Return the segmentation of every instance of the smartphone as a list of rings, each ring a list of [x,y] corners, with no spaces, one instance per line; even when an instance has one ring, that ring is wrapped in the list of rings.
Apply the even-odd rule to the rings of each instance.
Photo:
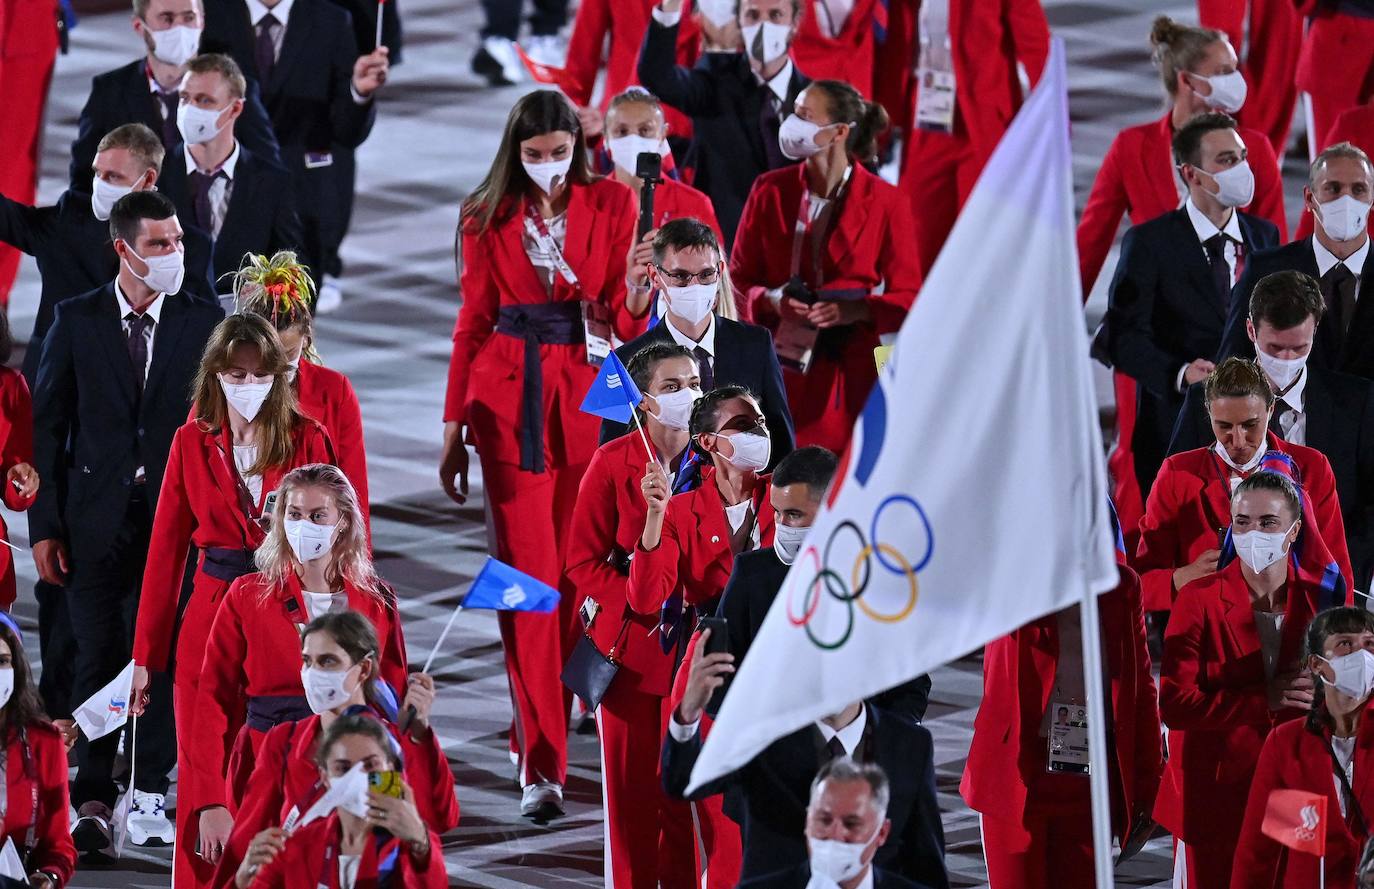
[[[709,655],[719,653],[725,653],[729,651],[729,644],[726,618],[717,616],[704,616],[699,619],[697,627],[698,632],[709,629],[710,635],[706,641],[704,655]]]
[[[368,778],[369,790],[374,793],[400,798],[403,794],[402,773],[398,771],[380,771],[369,773]]]
[[[274,490],[267,493],[264,501],[264,505],[262,511],[263,516],[270,516],[274,514],[278,496],[278,491]]]

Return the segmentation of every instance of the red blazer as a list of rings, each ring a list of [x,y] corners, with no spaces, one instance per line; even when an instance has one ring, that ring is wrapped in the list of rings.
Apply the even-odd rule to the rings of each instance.
[[[710,198],[704,193],[681,181],[666,179],[656,187],[654,205],[654,227],[660,227],[671,219],[692,218],[708,224],[716,235],[719,243],[724,244],[724,238]]]
[[[24,497],[4,480],[10,469],[20,463],[32,463],[33,457],[32,433],[33,429],[31,399],[26,381],[18,371],[7,367],[0,367],[0,484],[3,488],[3,501],[6,507],[15,511],[26,511],[37,497]],[[16,599],[16,584],[13,551],[0,544],[0,609],[8,611]],[[0,516],[0,539],[8,541],[8,531],[4,519]],[[54,484],[55,480],[42,478],[39,484]]]
[[[319,716],[312,716],[300,721],[276,726],[265,735],[248,779],[240,789],[242,802],[235,815],[234,826],[211,885],[217,889],[233,886],[235,873],[253,837],[262,830],[284,824],[294,814],[304,813],[323,791],[314,757],[321,732]],[[460,815],[453,774],[436,733],[431,732],[428,742],[417,743],[407,734],[400,734],[391,723],[385,723],[403,749],[405,779],[417,793],[416,804],[424,822],[443,834],[457,826]]]
[[[1146,611],[1168,610],[1178,591],[1173,588],[1172,571],[1191,563],[1209,549],[1218,549],[1223,532],[1230,526],[1230,489],[1226,467],[1210,447],[1174,454],[1165,460],[1150,492],[1140,527],[1141,537],[1133,568],[1142,575]],[[1285,442],[1270,434],[1267,439],[1269,448],[1291,455],[1301,472],[1303,493],[1316,518],[1318,533],[1346,579],[1347,590],[1351,590],[1352,571],[1334,479],[1327,457],[1313,449]]]
[[[849,328],[838,355],[820,349],[806,375],[787,370],[784,374],[798,445],[819,444],[841,454],[877,377],[874,348],[880,344],[879,335],[898,331],[921,286],[920,266],[912,246],[915,237],[909,199],[896,188],[855,163],[848,190],[825,247],[820,282],[811,281],[810,249],[804,250],[801,273],[815,287],[866,290],[872,321]],[[802,198],[806,191],[805,164],[798,164],[762,174],[755,182],[744,208],[731,257],[731,282],[743,296],[752,318],[776,332],[780,320],[766,290],[786,284],[791,276],[791,246]]]
[[[1173,165],[1171,142],[1173,132],[1170,111],[1158,120],[1121,130],[1110,146],[1093,184],[1076,231],[1084,299],[1089,294],[1114,241],[1122,215],[1129,213],[1131,224],[1140,224],[1181,206],[1176,184],[1179,177]],[[1272,147],[1264,134],[1242,126],[1238,132],[1246,147],[1255,179],[1255,199],[1243,210],[1272,221],[1279,229],[1281,243],[1288,239],[1280,170]]]
[[[41,870],[59,878],[59,885],[67,885],[76,867],[77,855],[70,833],[67,751],[59,733],[51,724],[31,724],[27,730],[29,765],[26,769],[24,747],[15,733],[9,731],[6,746],[6,808],[0,845],[6,837],[12,838],[22,857],[30,826],[34,825],[34,846],[25,864],[29,873]],[[33,789],[37,782],[37,797]]]
[[[369,498],[363,423],[358,399],[349,379],[338,371],[302,360],[297,371],[297,394],[302,412],[319,422],[324,428],[335,452],[338,468],[342,470],[356,490],[364,516],[369,516]]]
[[[229,430],[211,433],[192,420],[178,429],[174,436],[154,519],[136,624],[133,656],[137,663],[155,671],[166,670],[189,546],[256,550],[265,533],[245,516],[239,503]],[[288,465],[269,469],[265,474],[258,509],[288,470],[315,462],[334,463],[333,448],[320,424],[306,419],[293,433],[293,456]],[[202,642],[214,615],[214,609],[228,584],[199,572],[196,577],[196,587],[181,623],[183,636],[192,631]],[[199,663],[185,667],[199,673]],[[187,644],[185,637],[178,642],[179,649]],[[185,650],[204,650],[199,644]]]
[[[684,593],[684,601],[691,605],[703,605],[722,594],[730,575],[734,557],[730,547],[730,529],[723,501],[716,485],[714,467],[702,471],[701,485],[695,490],[672,496],[667,507],[659,546],[651,551],[645,550],[636,539],[627,592],[630,608],[643,615],[657,618],[662,604],[680,587]],[[772,547],[774,518],[769,496],[769,475],[761,475],[754,499],[754,512],[759,531],[759,547]]]
[[[1085,781],[1080,802],[1069,812],[1049,810],[1032,790],[1046,773],[1045,740],[1038,733],[1050,700],[1060,650],[1057,618],[1050,614],[989,644],[984,651],[984,696],[975,721],[973,737],[961,785],[961,794],[972,809],[1008,818],[1068,814],[1088,818],[1091,806]],[[1116,766],[1110,770],[1113,823],[1116,836],[1128,836],[1133,811],[1152,808],[1163,765],[1156,687],[1152,676],[1138,576],[1122,563],[1119,586],[1098,598],[1101,635],[1111,687]]]
[[[1275,713],[1269,709],[1259,636],[1253,612],[1250,592],[1237,559],[1225,568],[1185,586],[1176,601],[1166,632],[1161,675],[1160,712],[1168,731],[1168,759],[1154,812],[1155,820],[1186,843],[1234,842],[1239,834],[1251,782],[1264,740],[1277,723],[1302,716],[1299,710],[1288,709]],[[1303,635],[1318,606],[1319,589],[1301,580],[1290,568],[1286,611],[1278,667],[1279,672],[1294,669],[1299,662]]]
[[[282,587],[272,587],[261,573],[256,573],[235,579],[220,603],[210,629],[201,670],[194,725],[182,728],[190,737],[191,766],[204,778],[206,797],[197,797],[206,807],[238,802],[228,791],[226,777],[233,773],[231,755],[246,755],[245,743],[255,755],[266,733],[242,727],[250,698],[261,696],[297,696],[305,694],[301,682],[301,629],[309,620],[299,581],[293,572]],[[377,656],[381,678],[391,684],[399,697],[405,694],[407,671],[405,644],[394,595],[388,591],[384,601],[346,584],[348,607],[361,613],[373,624],[383,649]]]
[[[1290,851],[1260,831],[1269,795],[1275,789],[1295,789],[1327,796],[1325,886],[1331,889],[1355,889],[1353,876],[1366,838],[1357,832],[1351,812],[1342,819],[1333,764],[1329,750],[1330,730],[1315,735],[1306,728],[1306,719],[1295,719],[1273,729],[1263,746],[1250,790],[1232,875],[1232,889],[1317,889],[1321,885],[1317,857]],[[1357,734],[1352,786],[1362,813],[1374,811],[1374,717],[1367,703]]]
[[[803,3],[800,22],[790,50],[791,57],[798,68],[814,81],[828,79],[845,81],[853,86],[867,99],[873,96],[875,69],[874,19],[879,0],[857,0],[839,34],[831,38],[819,26],[814,2]]]
[[[522,246],[523,217],[518,209],[511,218],[480,235],[466,228],[462,234],[462,303],[456,324],[444,414],[445,421],[463,423],[484,458],[519,465],[524,341],[495,332],[499,308],[550,302]],[[604,178],[587,185],[573,185],[567,213],[565,256],[580,282],[580,290],[555,275],[552,302],[588,299],[605,304],[618,321],[628,318],[624,310],[626,260],[637,223],[632,190],[611,178]],[[541,345],[546,463],[552,467],[587,463],[598,441],[600,418],[577,410],[598,371],[586,362],[584,345]],[[624,341],[634,337],[629,329],[620,332]]]
[[[338,815],[334,814],[300,828],[290,837],[283,850],[272,862],[261,869],[250,885],[255,889],[298,889],[302,887],[316,887],[320,889],[335,889],[339,886],[337,847],[341,830]],[[447,889],[448,883],[441,842],[432,828],[429,832],[429,852],[424,862],[417,862],[403,845],[397,860],[397,869],[387,886],[391,889]],[[374,837],[374,841],[367,843],[360,864],[355,889],[378,889],[378,845],[381,837]],[[335,851],[331,861],[326,865],[326,852],[332,845]]]

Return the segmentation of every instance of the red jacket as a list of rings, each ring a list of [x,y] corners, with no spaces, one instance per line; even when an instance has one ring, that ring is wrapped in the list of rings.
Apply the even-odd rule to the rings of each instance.
[[[710,198],[703,192],[681,181],[666,178],[656,187],[654,205],[654,227],[658,228],[670,220],[682,218],[694,218],[709,225],[715,234],[719,243],[724,244],[724,238]]]
[[[973,810],[1018,820],[1031,816],[1072,814],[1086,819],[1090,812],[1087,782],[1083,782],[1081,803],[1068,812],[1047,810],[1030,790],[1046,773],[1046,741],[1038,733],[1052,693],[1059,652],[1058,622],[1051,614],[990,643],[984,650],[984,696],[974,724],[974,733],[961,785],[961,794]],[[1152,677],[1138,577],[1122,563],[1119,586],[1098,598],[1099,622],[1111,692],[1116,768],[1110,769],[1114,833],[1118,836],[1128,836],[1132,812],[1153,806],[1163,764],[1156,688]]]
[[[865,290],[872,321],[822,334],[817,353],[806,375],[787,370],[784,376],[799,446],[817,443],[841,454],[877,377],[874,348],[880,344],[879,335],[898,331],[921,285],[920,267],[912,247],[915,237],[909,200],[897,189],[855,163],[849,185],[824,248],[820,281],[815,281],[809,246],[803,252],[800,273],[815,289]],[[791,276],[791,245],[806,186],[804,163],[764,173],[757,179],[744,208],[731,257],[731,282],[744,297],[751,317],[776,332],[779,322],[778,313],[764,291],[786,284]],[[837,337],[839,353],[825,351],[826,337]]]
[[[6,752],[6,807],[0,844],[8,837],[13,840],[17,851],[23,856],[30,827],[34,829],[34,846],[25,862],[29,873],[42,870],[59,878],[59,885],[65,885],[71,878],[76,866],[77,854],[70,834],[67,750],[58,731],[48,723],[31,725],[26,729],[29,763],[25,764],[25,750],[16,733],[7,732]]]
[[[0,483],[3,487],[3,501],[6,507],[15,511],[26,511],[37,497],[24,497],[5,480],[10,469],[20,463],[32,463],[33,455],[32,434],[33,430],[31,398],[26,381],[18,371],[7,367],[0,367]],[[8,611],[16,599],[16,583],[13,551],[7,546],[0,545],[0,609]],[[8,529],[0,516],[0,539],[8,541]],[[40,479],[40,484],[56,484],[54,479]]]
[[[462,235],[462,303],[455,330],[443,419],[465,424],[484,459],[519,465],[522,393],[525,345],[521,339],[495,332],[499,309],[510,306],[543,304],[550,301],[522,246],[523,218],[519,209],[509,219],[480,235],[465,229]],[[629,323],[624,309],[626,261],[636,225],[633,192],[619,182],[605,177],[588,185],[571,185],[564,256],[580,281],[577,290],[555,274],[552,302],[591,300],[607,306],[618,323]],[[600,418],[577,410],[598,371],[586,362],[585,345],[579,343],[568,345],[541,345],[545,459],[550,467],[587,463],[598,441]],[[620,331],[623,340],[634,338],[628,327]]]
[[[1220,571],[1186,585],[1175,603],[1166,632],[1161,675],[1160,712],[1168,732],[1169,756],[1154,812],[1155,819],[1184,843],[1234,842],[1238,836],[1252,779],[1264,740],[1277,723],[1302,716],[1299,710],[1271,711],[1249,587],[1243,576],[1239,559]],[[1286,608],[1277,672],[1285,672],[1298,667],[1304,631],[1317,609],[1320,590],[1300,579],[1290,567]]]
[[[256,550],[265,533],[244,514],[240,506],[229,430],[211,433],[192,420],[174,434],[151,535],[136,624],[133,656],[137,663],[157,672],[167,669],[188,547]],[[179,650],[201,651],[217,602],[229,584],[201,572],[197,572],[195,589],[180,624]],[[268,493],[276,489],[283,475],[296,467],[318,462],[333,463],[335,458],[327,436],[319,424],[307,419],[293,433],[293,455],[288,465],[270,468],[264,475],[259,510]],[[198,675],[200,663],[188,664],[184,666]]]
[[[714,468],[705,468],[699,488],[671,497],[666,511],[659,545],[652,551],[645,550],[636,539],[627,592],[630,608],[643,615],[657,617],[663,603],[679,588],[683,589],[685,602],[690,605],[704,605],[722,594],[730,575],[734,557],[730,547],[730,529],[723,501],[716,484]],[[761,474],[754,498],[753,510],[759,533],[759,547],[772,547],[774,518],[769,496],[769,476]]]
[[[301,887],[338,888],[338,849],[341,827],[337,813],[300,828],[290,837],[283,850],[273,861],[261,869],[250,885],[255,889],[297,889]],[[396,872],[387,884],[388,889],[447,889],[448,883],[441,842],[432,828],[429,832],[429,849],[425,861],[417,862],[403,843],[397,858]],[[354,889],[379,889],[378,866],[380,835],[375,835],[365,846]]]
[[[276,726],[264,737],[248,780],[239,790],[242,802],[235,815],[234,826],[211,886],[232,887],[237,869],[253,837],[262,830],[284,824],[288,819],[307,810],[323,791],[315,755],[321,731],[319,715]],[[416,806],[425,822],[441,834],[453,829],[459,822],[459,807],[453,774],[437,735],[431,731],[429,741],[417,744],[408,734],[400,734],[391,723],[385,723],[403,749],[405,779],[417,793]]]
[[[1330,730],[1315,735],[1306,728],[1306,719],[1295,719],[1275,728],[1264,743],[1251,787],[1232,874],[1232,889],[1317,889],[1321,884],[1316,856],[1289,851],[1260,831],[1270,793],[1277,789],[1302,790],[1327,797],[1325,873],[1325,886],[1331,889],[1355,889],[1353,876],[1366,838],[1356,828],[1352,811],[1342,818],[1333,763],[1329,752]],[[1352,786],[1360,812],[1374,814],[1374,717],[1367,703],[1357,734]]]
[[[1141,539],[1133,566],[1142,576],[1146,611],[1168,610],[1178,591],[1173,588],[1173,570],[1190,564],[1208,550],[1219,549],[1221,537],[1231,523],[1229,471],[1211,447],[1174,454],[1165,460],[1150,493],[1140,525]],[[1304,496],[1316,519],[1318,534],[1345,577],[1347,590],[1352,590],[1352,571],[1334,477],[1326,457],[1313,449],[1285,442],[1270,434],[1268,448],[1291,455],[1299,468]]]
[[[1177,188],[1178,174],[1173,164],[1171,110],[1158,120],[1124,129],[1114,139],[1097,174],[1076,231],[1084,299],[1088,297],[1114,241],[1121,218],[1128,212],[1132,225],[1143,223],[1181,206]],[[1241,126],[1238,132],[1246,147],[1255,179],[1254,201],[1243,210],[1271,221],[1279,228],[1280,242],[1286,242],[1288,229],[1284,210],[1281,177],[1276,156],[1265,134]]]
[[[302,360],[297,371],[297,394],[301,411],[317,421],[323,426],[334,449],[338,466],[353,485],[358,496],[363,515],[369,516],[369,498],[363,423],[357,396],[348,378],[338,371]]]
[[[814,81],[828,79],[845,81],[853,86],[866,98],[872,98],[874,91],[875,63],[874,23],[878,0],[856,0],[839,34],[829,37],[818,23],[815,2],[805,2],[796,34],[791,46],[790,55],[797,67]]]
[[[191,735],[192,765],[205,780],[204,806],[238,803],[222,780],[238,771],[231,758],[248,754],[246,743],[255,755],[266,733],[242,728],[250,698],[262,696],[302,696],[300,631],[309,620],[299,581],[293,572],[282,587],[272,587],[262,574],[249,574],[234,581],[221,601],[209,632],[200,677],[195,723],[181,730]],[[348,605],[371,621],[383,649],[377,655],[380,677],[391,685],[399,697],[405,694],[407,671],[405,644],[394,595],[388,590],[383,600],[346,585]]]

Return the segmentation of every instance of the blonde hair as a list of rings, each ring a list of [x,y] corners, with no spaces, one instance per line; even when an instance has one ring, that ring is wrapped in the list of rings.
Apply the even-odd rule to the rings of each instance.
[[[315,286],[308,269],[293,251],[278,251],[270,257],[258,254],[246,254],[232,281],[237,311],[257,315],[269,320],[278,332],[299,327],[304,338],[303,357],[314,364],[322,363],[313,343],[314,330],[311,310],[316,298]]]
[[[1209,48],[1214,43],[1227,40],[1226,35],[1219,30],[1186,25],[1161,14],[1154,20],[1149,40],[1153,48],[1152,57],[1160,72],[1164,87],[1170,98],[1175,97],[1178,89],[1177,79],[1179,72],[1190,72],[1205,58]]]
[[[321,488],[333,501],[340,514],[339,526],[331,548],[331,563],[325,575],[331,584],[348,584],[383,602],[389,597],[374,567],[367,542],[365,521],[356,491],[344,473],[332,464],[315,463],[296,468],[285,475],[278,486],[277,511],[271,528],[255,555],[255,564],[270,583],[265,596],[284,585],[300,564],[286,538],[284,516],[287,503],[292,493],[308,488]]]

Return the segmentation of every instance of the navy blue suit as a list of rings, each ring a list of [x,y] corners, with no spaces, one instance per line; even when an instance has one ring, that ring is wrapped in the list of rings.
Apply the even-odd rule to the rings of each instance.
[[[785,870],[742,881],[737,889],[806,889],[811,876],[809,863]],[[914,882],[898,874],[874,866],[873,871],[874,878],[873,889],[930,889],[926,885]]]

